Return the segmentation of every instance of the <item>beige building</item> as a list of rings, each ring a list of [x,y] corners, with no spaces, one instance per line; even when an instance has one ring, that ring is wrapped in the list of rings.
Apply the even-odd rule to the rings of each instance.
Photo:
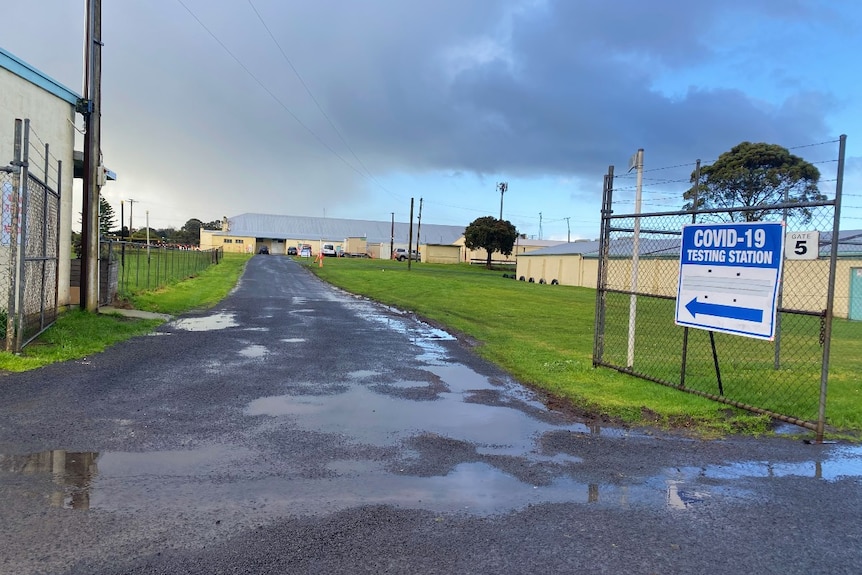
[[[48,143],[50,160],[48,172],[46,177],[43,159],[30,162],[30,172],[60,193],[60,213],[58,277],[58,305],[62,306],[70,304],[70,283],[72,212],[73,157],[75,140],[74,125],[78,95],[12,54],[0,49],[0,167],[9,164],[13,158],[14,119],[29,119],[31,130],[31,146],[37,146],[44,156],[44,145]],[[57,161],[62,162],[62,171],[58,180]]]
[[[221,230],[215,231],[200,229],[200,249],[223,248],[225,252],[258,253],[263,246],[272,254],[285,254],[291,246],[299,249],[304,245],[311,246],[312,254],[316,255],[322,250],[324,245],[331,244],[337,253],[384,259],[389,259],[392,249],[412,247],[416,249],[417,233],[421,234],[418,241],[423,261],[430,261],[428,257],[452,260],[450,251],[443,255],[436,248],[432,257],[428,252],[428,246],[452,246],[463,237],[464,227],[422,223],[421,230],[417,224],[413,226],[413,237],[409,238],[410,224],[401,222],[358,220],[281,215],[255,214],[244,214],[230,218],[223,218]]]

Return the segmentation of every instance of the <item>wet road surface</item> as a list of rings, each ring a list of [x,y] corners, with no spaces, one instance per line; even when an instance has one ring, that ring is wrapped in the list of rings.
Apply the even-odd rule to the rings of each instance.
[[[406,315],[328,287],[286,257],[253,257],[237,289],[218,308],[172,321],[155,332],[85,359],[0,379],[0,573],[571,573],[862,573],[862,448],[847,445],[807,445],[792,438],[698,441],[676,436],[602,427],[547,408],[539,397],[480,360],[452,336]]]

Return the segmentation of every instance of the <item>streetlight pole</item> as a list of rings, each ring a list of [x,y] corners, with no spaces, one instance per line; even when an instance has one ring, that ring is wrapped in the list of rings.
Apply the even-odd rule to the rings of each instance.
[[[501,222],[503,218],[503,195],[507,190],[508,186],[507,182],[501,182],[497,184],[497,188],[501,193],[500,218]]]

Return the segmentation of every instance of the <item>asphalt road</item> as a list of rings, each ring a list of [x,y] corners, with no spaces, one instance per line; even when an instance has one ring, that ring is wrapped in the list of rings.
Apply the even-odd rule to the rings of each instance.
[[[120,344],[101,354],[32,372],[0,376],[0,574],[438,573],[862,573],[862,449],[846,445],[807,445],[793,438],[694,440],[680,436],[604,427],[546,407],[543,399],[476,357],[464,343],[405,314],[334,290],[283,256],[253,257],[237,289],[215,309],[169,322],[153,334]]]

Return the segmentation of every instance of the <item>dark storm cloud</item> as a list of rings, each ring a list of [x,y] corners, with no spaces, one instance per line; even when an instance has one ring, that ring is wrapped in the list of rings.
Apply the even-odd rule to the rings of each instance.
[[[674,163],[697,154],[713,157],[744,139],[797,143],[811,141],[825,134],[825,96],[807,93],[778,105],[759,101],[734,86],[689,89],[682,97],[672,98],[651,88],[657,77],[719,57],[703,39],[713,24],[720,22],[731,3],[665,3],[623,2],[555,2],[526,9],[509,17],[509,35],[482,20],[468,19],[460,34],[448,34],[449,47],[420,23],[401,20],[398,46],[377,54],[381,59],[364,72],[375,77],[370,91],[343,89],[329,99],[350,133],[360,134],[363,149],[378,149],[398,167],[427,169],[450,168],[481,172],[506,171],[523,175],[572,174],[591,169],[640,146],[648,147],[654,161]],[[467,45],[479,39],[499,43],[500,54],[484,61],[479,58],[459,70],[446,69],[442,53],[453,45]],[[738,2],[739,10],[769,15],[780,6],[777,18],[805,12],[801,4],[788,2]],[[415,38],[422,38],[423,50],[417,50]]]
[[[744,139],[794,145],[825,139],[827,114],[843,103],[811,86],[791,62],[776,57],[799,26],[827,25],[847,34],[833,13],[804,0],[725,0],[721,2],[606,0],[390,0],[287,2],[280,0],[160,0],[156,2],[106,2],[103,8],[103,145],[106,161],[121,177],[104,191],[112,202],[131,197],[148,203],[156,214],[179,213],[177,225],[192,215],[206,220],[247,211],[320,214],[318,198],[325,197],[330,206],[353,206],[345,216],[372,217],[354,210],[366,205],[389,214],[385,200],[412,192],[389,193],[377,183],[389,175],[464,174],[493,189],[494,177],[557,178],[574,184],[599,181],[608,164],[621,165],[638,147],[645,147],[650,167],[712,159]],[[45,36],[38,42],[22,28],[7,32],[11,50],[74,89],[81,84],[82,9],[63,0],[41,0],[45,4],[23,3],[18,9],[23,20],[39,19]],[[755,70],[763,79],[755,89],[719,74],[727,62]],[[786,31],[779,41],[762,32],[764,23]]]

